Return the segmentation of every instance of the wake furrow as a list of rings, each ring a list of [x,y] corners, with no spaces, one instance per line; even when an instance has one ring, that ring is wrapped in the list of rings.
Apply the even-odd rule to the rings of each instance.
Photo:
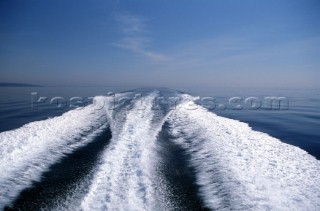
[[[154,110],[152,110],[153,101],[155,97],[155,92],[144,98],[143,103],[145,103],[144,109],[140,110],[141,107],[136,104],[128,113],[121,127],[119,125],[115,119],[111,124],[114,136],[111,141],[111,144],[102,157],[101,164],[98,168],[89,191],[87,195],[84,199],[81,206],[83,210],[158,210],[162,207],[158,205],[155,193],[154,174],[154,169],[157,163],[157,157],[155,157],[155,146],[156,137],[161,128],[163,121],[159,121],[155,123],[151,122],[154,118]],[[112,127],[113,123],[117,127]]]
[[[76,210],[83,196],[86,192],[89,186],[89,183],[92,178],[94,171],[94,169],[99,157],[111,139],[111,130],[108,128],[101,133],[97,135],[92,142],[75,150],[75,151],[59,160],[59,162],[51,165],[48,171],[42,174],[40,182],[34,182],[31,188],[24,189],[19,196],[14,202],[12,206],[12,210],[55,210],[59,211],[64,210]],[[79,184],[81,181],[81,187]]]
[[[82,109],[73,110],[66,113],[61,116],[46,120],[30,123],[16,130],[0,133],[0,169],[2,170],[0,173],[0,209],[9,204],[15,199],[22,190],[30,186],[33,181],[39,181],[43,172],[47,171],[50,166],[61,158],[78,148],[92,141],[95,136],[107,128],[107,118],[104,110],[97,109],[95,105],[90,105]],[[96,101],[103,101],[103,98],[95,98]]]
[[[124,92],[119,94],[117,99],[110,95],[106,97],[96,97],[94,104],[81,109],[69,111],[59,117],[31,123],[12,131],[0,133],[0,198],[0,210],[9,205],[20,195],[15,208],[20,208],[32,192],[45,187],[50,199],[50,188],[60,182],[64,183],[56,191],[52,200],[53,204],[44,204],[44,209],[55,210],[163,210],[204,210],[208,208],[214,210],[320,210],[320,162],[301,149],[284,143],[264,133],[253,131],[247,124],[234,120],[220,117],[195,104],[195,98],[189,95],[166,90],[137,90],[143,92],[145,96],[140,95],[137,91]],[[55,175],[69,166],[69,182],[61,181],[61,176],[55,181]],[[166,97],[179,98],[173,111],[166,101]],[[107,147],[104,139],[100,139],[109,127],[112,135]],[[76,166],[75,162],[81,160],[88,164],[84,167]],[[160,95],[165,105],[154,105]],[[93,157],[81,157],[93,151]],[[83,174],[72,176],[79,169]],[[33,183],[36,187],[30,188]]]
[[[196,183],[195,170],[190,164],[190,156],[182,147],[175,143],[173,138],[170,134],[167,121],[163,126],[159,134],[157,142],[157,153],[160,158],[159,163],[157,169],[159,186],[164,186],[166,190],[158,190],[158,194],[167,196],[165,199],[167,203],[170,203],[170,210],[195,210],[200,211],[209,210],[205,206],[201,198],[198,194],[199,187]],[[164,193],[160,192],[163,191]]]
[[[313,210],[320,210],[320,168],[319,161],[299,148],[284,143],[263,133],[254,131],[245,124],[237,121],[217,116],[196,105],[192,111],[182,104],[170,117],[168,121],[171,135],[175,137],[175,142],[185,149],[190,156],[191,165],[196,169],[196,175],[197,183],[200,187],[200,193],[207,206],[215,210]]]

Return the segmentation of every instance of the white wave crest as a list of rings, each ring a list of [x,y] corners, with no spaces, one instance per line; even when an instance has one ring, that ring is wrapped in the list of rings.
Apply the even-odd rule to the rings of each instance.
[[[37,122],[30,123],[16,130],[0,133],[0,193],[0,209],[12,202],[22,190],[30,186],[33,181],[39,181],[42,173],[66,154],[92,141],[94,137],[108,126],[111,128],[112,138],[89,175],[76,183],[76,188],[69,193],[68,199],[64,199],[51,209],[88,210],[174,210],[175,206],[170,198],[167,184],[161,172],[157,172],[157,166],[162,164],[157,152],[157,136],[166,120],[169,126],[170,139],[183,148],[191,157],[190,163],[195,170],[195,176],[201,197],[207,207],[216,210],[320,210],[320,165],[318,160],[299,148],[284,143],[264,133],[253,131],[247,124],[215,115],[193,102],[196,98],[186,94],[180,94],[180,103],[174,111],[154,110],[153,103],[159,92],[155,91],[143,97],[137,97],[132,105],[124,100],[134,97],[136,92],[118,94],[118,98],[125,99],[115,106],[113,97],[96,97],[94,105],[68,112],[59,117]]]
[[[65,113],[61,116],[41,121],[32,122],[14,130],[0,133],[0,210],[13,201],[23,189],[30,187],[33,181],[39,181],[42,173],[47,170],[51,164],[55,163],[66,154],[70,153],[75,149],[84,145],[91,141],[100,132],[107,127],[107,118],[105,109],[101,109],[105,103],[104,97],[96,97],[93,104],[80,109],[72,110]]]
[[[161,128],[163,121],[157,122],[152,122],[155,112],[152,108],[152,103],[156,94],[157,93],[153,93],[148,96],[143,98],[142,106],[138,100],[132,109],[121,114],[126,117],[118,116],[111,121],[112,134],[113,136],[110,144],[102,156],[100,164],[91,183],[90,189],[81,204],[82,210],[159,210],[157,196],[154,191],[162,187],[155,187],[154,178],[155,180],[155,173],[153,170],[157,162],[155,155],[155,145],[156,137]]]
[[[254,131],[246,124],[238,121],[220,117],[194,104],[193,106],[182,104],[168,119],[171,134],[175,137],[174,141],[185,149],[191,155],[191,164],[196,171],[196,179],[200,189],[200,193],[206,205],[213,210],[320,210],[320,162],[300,148],[283,143],[277,139],[261,132]]]

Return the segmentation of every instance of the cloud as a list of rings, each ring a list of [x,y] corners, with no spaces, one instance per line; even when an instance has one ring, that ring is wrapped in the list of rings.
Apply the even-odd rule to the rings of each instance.
[[[159,62],[168,60],[168,57],[162,54],[149,50],[149,46],[153,43],[152,42],[151,38],[147,36],[148,33],[146,23],[145,25],[145,20],[139,17],[127,14],[118,15],[115,16],[115,20],[118,24],[120,35],[121,33],[122,37],[119,41],[112,43],[115,46],[120,48],[127,49],[131,50],[132,52],[140,54],[153,60]]]
[[[136,33],[138,34],[141,33],[146,32],[146,27],[145,22],[142,18],[138,18],[138,17],[126,14],[127,15],[116,15],[115,18],[115,22],[116,20],[118,24],[119,22],[119,27],[121,32],[128,35],[132,35]]]

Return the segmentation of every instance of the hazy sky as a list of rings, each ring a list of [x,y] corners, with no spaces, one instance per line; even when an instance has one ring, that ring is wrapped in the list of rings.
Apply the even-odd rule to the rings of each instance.
[[[126,1],[88,0],[0,0],[0,82],[20,82],[47,85],[101,85],[134,86],[199,87],[231,86],[236,87],[320,87],[320,4],[318,0],[203,0],[130,0]]]

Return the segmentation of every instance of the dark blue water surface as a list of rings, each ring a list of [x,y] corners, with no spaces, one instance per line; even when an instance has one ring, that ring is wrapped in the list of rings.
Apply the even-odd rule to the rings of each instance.
[[[210,97],[214,98],[214,106],[211,104],[211,111],[225,117],[239,120],[247,123],[255,130],[265,132],[281,140],[286,143],[300,147],[320,160],[320,90],[312,89],[258,89],[216,88],[214,89],[191,89],[181,90],[196,96],[206,97]],[[114,92],[127,90],[129,87],[0,87],[0,132],[15,129],[29,122],[41,120],[59,115],[77,106],[82,106],[91,102],[90,98],[99,95],[107,95],[110,91]],[[264,107],[266,103],[265,97],[285,97],[288,103],[288,107],[281,104],[280,109]],[[251,109],[250,105],[244,102],[249,97],[254,97],[260,100],[262,107],[258,109]],[[47,97],[46,101],[38,103],[35,102],[41,97]],[[71,97],[81,97],[82,101],[74,100],[70,100]],[[237,97],[238,101],[228,101],[233,97]],[[50,101],[55,97],[61,97],[51,103]],[[241,109],[235,106],[241,106]],[[37,95],[31,94],[36,92]]]

